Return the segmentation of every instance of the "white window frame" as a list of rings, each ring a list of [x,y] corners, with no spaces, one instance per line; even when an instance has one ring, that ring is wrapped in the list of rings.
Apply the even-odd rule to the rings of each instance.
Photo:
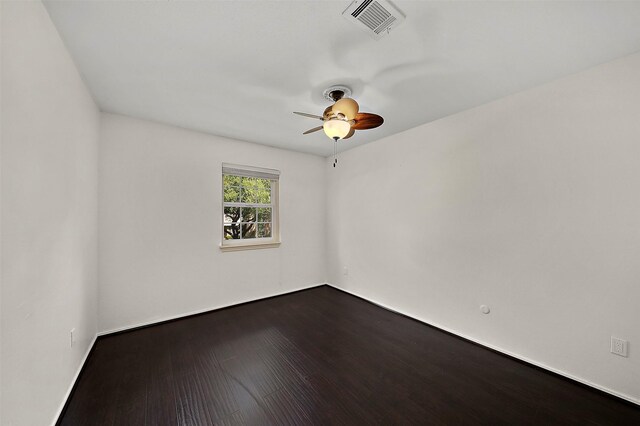
[[[252,249],[274,248],[280,246],[279,207],[279,179],[280,173],[278,170],[241,165],[226,163],[222,163],[221,184],[222,189],[221,200],[221,208],[222,218],[220,223],[221,235],[221,240],[220,249],[223,251],[234,251]],[[271,222],[272,226],[270,238],[259,238],[226,240],[224,232],[224,208],[227,207],[271,207]],[[224,175],[228,175],[248,177],[256,177],[270,180],[271,184],[271,205],[239,203],[225,203],[224,198]]]

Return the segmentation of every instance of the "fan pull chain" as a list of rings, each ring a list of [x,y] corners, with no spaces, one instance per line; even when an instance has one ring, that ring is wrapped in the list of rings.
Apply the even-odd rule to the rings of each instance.
[[[337,162],[337,145],[338,137],[334,137],[334,162],[333,166],[335,169]]]

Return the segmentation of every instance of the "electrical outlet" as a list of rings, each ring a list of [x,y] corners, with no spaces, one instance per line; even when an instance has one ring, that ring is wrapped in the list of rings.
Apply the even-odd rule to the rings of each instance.
[[[626,357],[628,356],[628,341],[618,338],[612,336],[611,339],[611,353],[621,356]]]
[[[70,347],[73,348],[75,341],[75,335],[74,337],[75,332],[75,328],[72,328],[70,331]]]
[[[348,275],[348,268],[345,266],[343,269],[343,275],[346,276]]]

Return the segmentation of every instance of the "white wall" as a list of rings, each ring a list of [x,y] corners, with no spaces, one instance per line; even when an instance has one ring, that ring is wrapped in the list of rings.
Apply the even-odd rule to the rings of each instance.
[[[2,10],[2,128],[1,167],[2,289],[1,312],[2,344],[2,415],[0,425],[46,425],[54,419],[77,370],[97,330],[97,149],[99,113],[41,2],[2,2],[0,6]],[[77,333],[75,346],[70,348],[70,330],[75,327]]]
[[[339,167],[328,174],[328,239],[329,282],[410,315],[589,382],[640,401],[640,111],[640,53],[413,129],[340,154]],[[610,335],[631,341],[629,359],[609,354]],[[478,309],[481,304],[489,305],[492,313],[483,316]]]
[[[325,282],[325,248],[324,183],[325,163],[323,158],[204,134],[118,115],[103,114],[100,147],[99,233],[100,329],[106,331],[250,300]],[[280,169],[280,222],[282,245],[277,248],[222,253],[219,248],[221,237],[221,162]]]

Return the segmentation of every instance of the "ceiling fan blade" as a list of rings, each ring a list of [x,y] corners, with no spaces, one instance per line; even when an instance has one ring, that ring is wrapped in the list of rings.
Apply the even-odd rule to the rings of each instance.
[[[351,127],[356,130],[361,130],[370,129],[378,127],[383,124],[384,120],[381,116],[375,114],[369,113],[358,113],[355,118],[355,124]]]
[[[303,133],[304,135],[312,133],[320,130],[323,129],[323,126],[319,126],[308,130]]]
[[[292,112],[295,114],[300,115],[306,117],[313,118],[321,120],[325,121],[323,117],[317,115],[300,112]]]
[[[341,139],[347,139],[353,136],[355,132],[355,129],[352,127],[347,135],[343,138]]]

